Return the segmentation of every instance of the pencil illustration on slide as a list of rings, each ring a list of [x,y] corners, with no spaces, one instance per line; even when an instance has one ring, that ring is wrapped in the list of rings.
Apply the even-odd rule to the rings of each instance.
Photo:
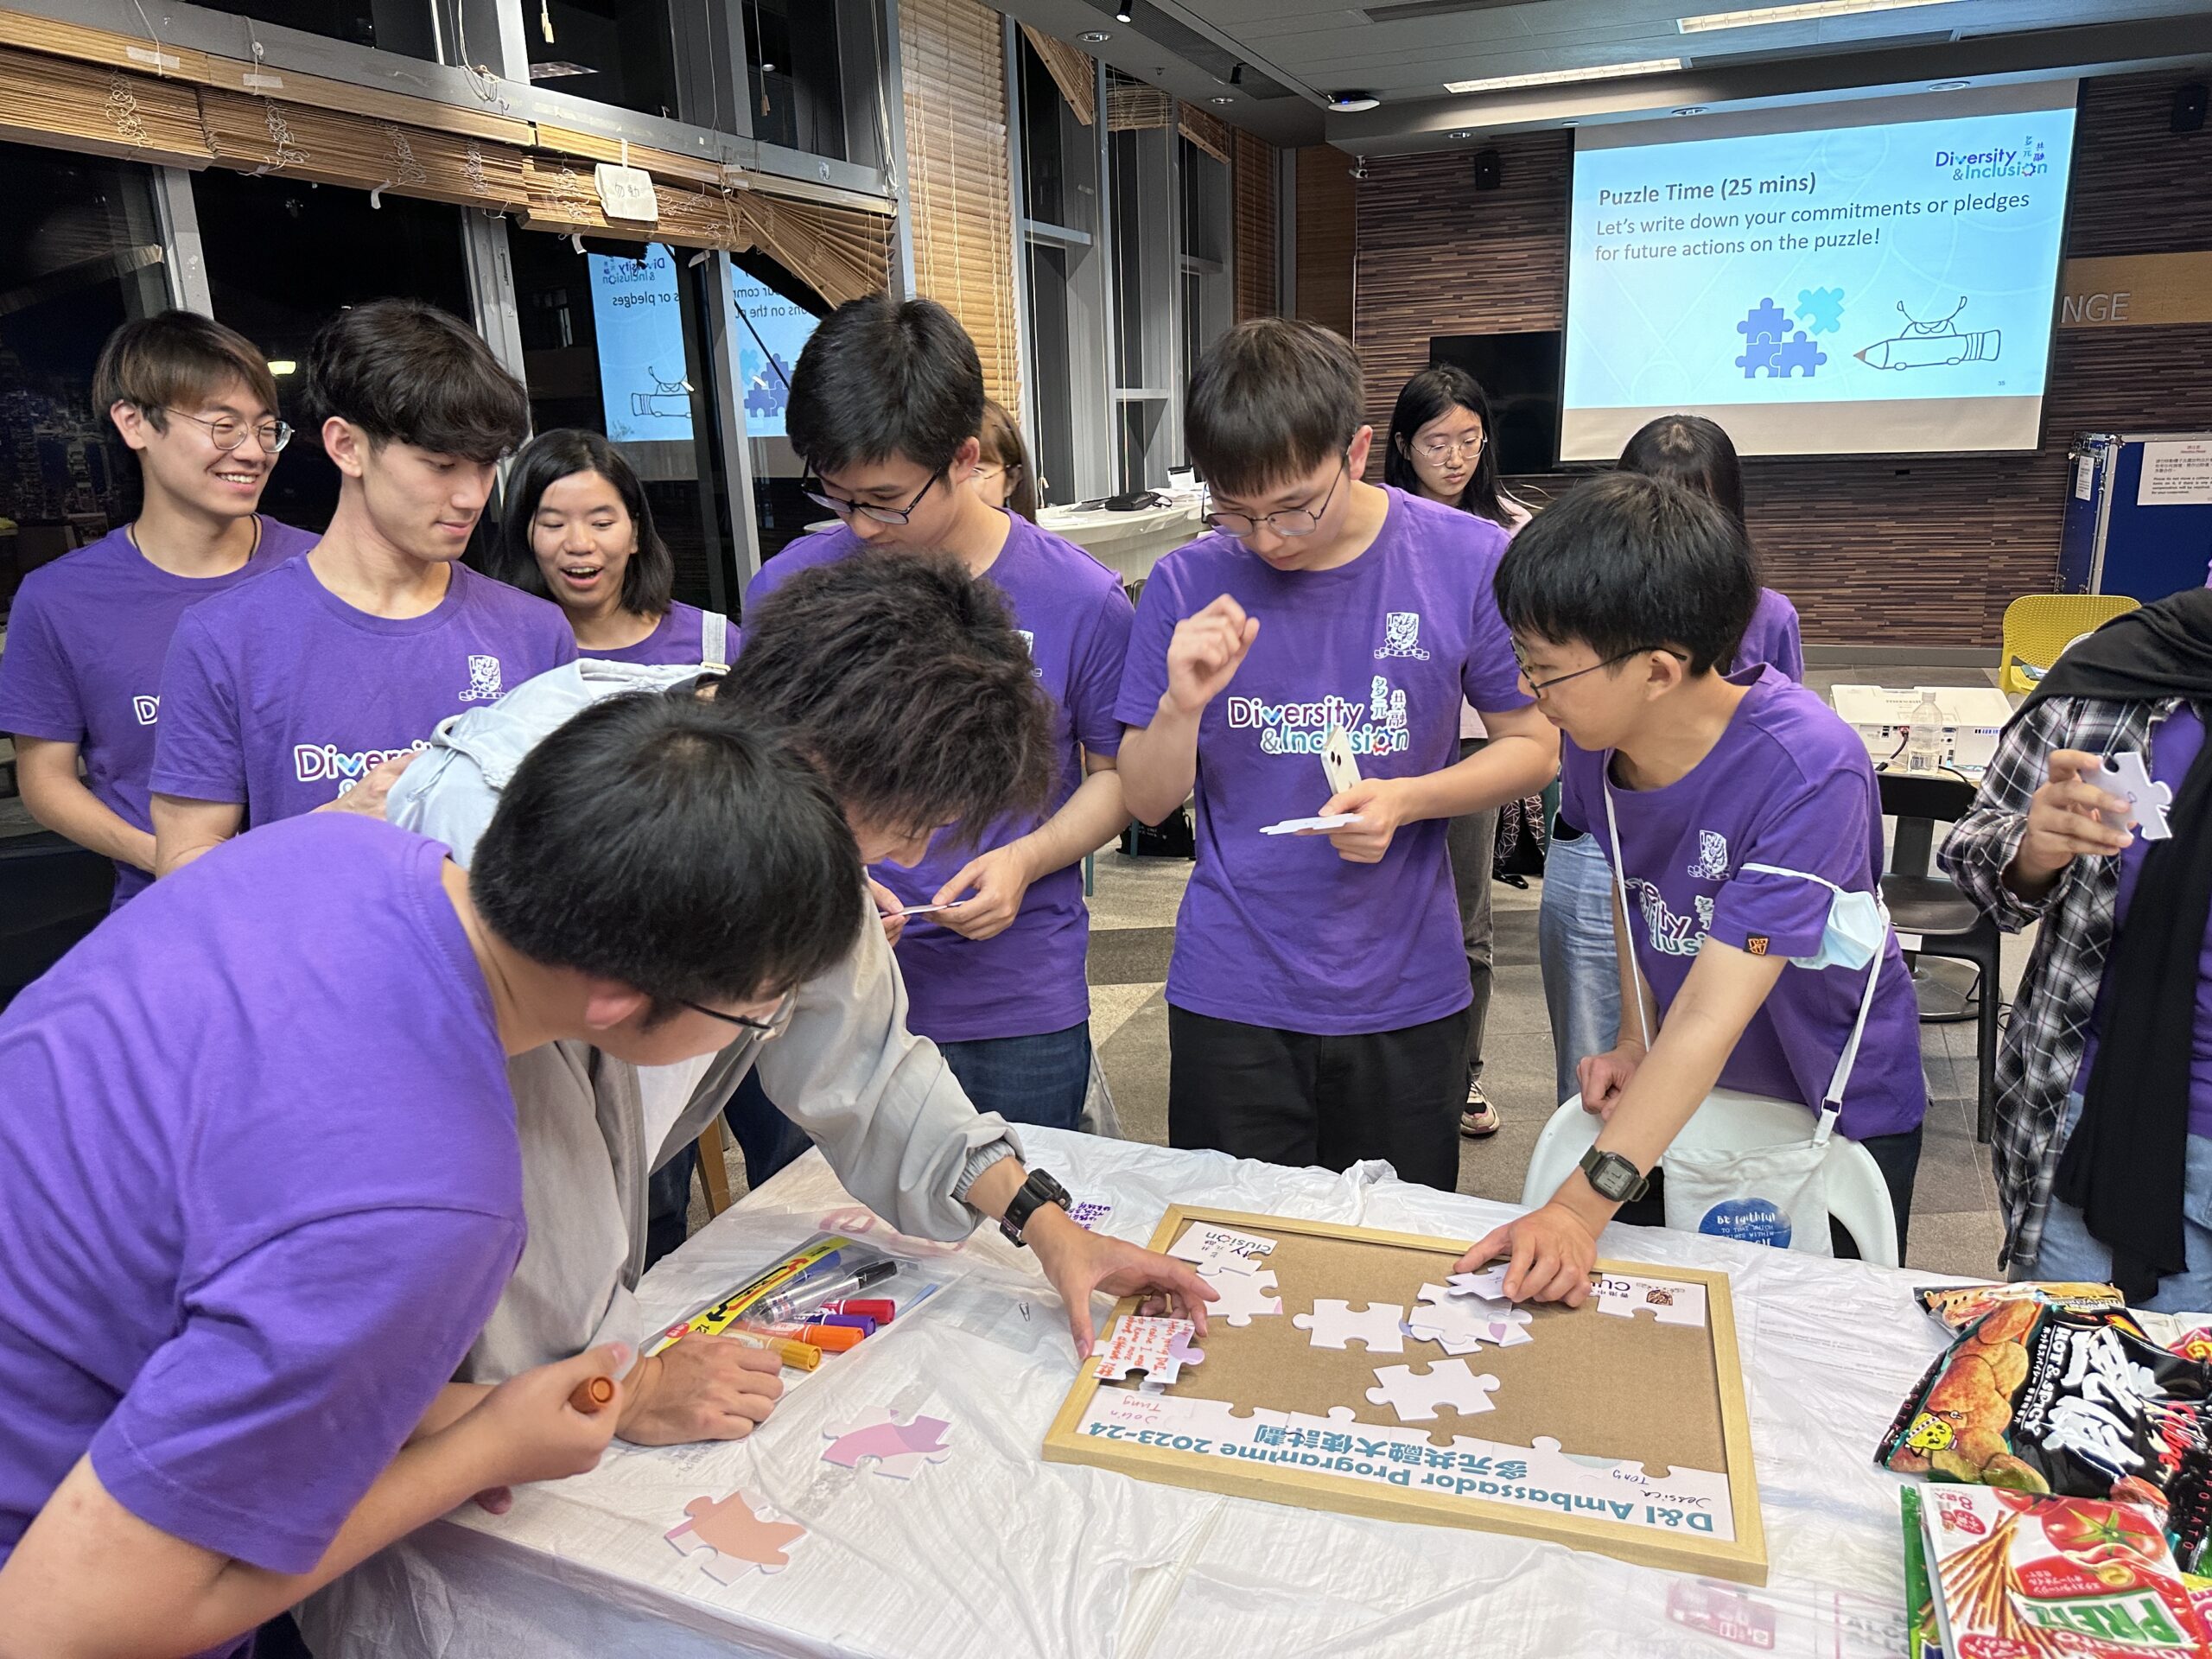
[[[1900,370],[1933,366],[1951,366],[1967,362],[1996,360],[2001,353],[2001,330],[1962,331],[1957,326],[1957,318],[1969,303],[1969,296],[1962,296],[1948,315],[1926,321],[1915,320],[1900,300],[1895,308],[1906,321],[1900,334],[1875,342],[1854,353],[1858,360],[1876,370]]]
[[[663,418],[688,418],[690,415],[691,386],[687,379],[682,378],[671,381],[659,377],[657,372],[650,367],[646,371],[655,387],[652,391],[633,391],[630,397],[631,410],[633,416]]]

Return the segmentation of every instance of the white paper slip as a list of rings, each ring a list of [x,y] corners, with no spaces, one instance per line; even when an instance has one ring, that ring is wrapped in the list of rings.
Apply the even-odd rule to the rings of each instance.
[[[1274,836],[1294,834],[1303,831],[1323,831],[1332,830],[1358,823],[1360,819],[1357,814],[1342,813],[1337,814],[1287,820],[1262,829],[1261,834]]]
[[[932,914],[956,907],[967,900],[959,900],[941,904],[909,906],[895,911],[884,913],[888,915],[910,917]]]
[[[1205,1267],[1223,1268],[1239,1272],[1250,1272],[1261,1265],[1261,1260],[1273,1253],[1275,1240],[1201,1222],[1192,1222],[1166,1253],[1173,1257]]]

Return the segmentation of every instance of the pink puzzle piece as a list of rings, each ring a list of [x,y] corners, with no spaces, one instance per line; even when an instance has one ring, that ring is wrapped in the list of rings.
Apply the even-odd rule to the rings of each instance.
[[[790,1563],[786,1547],[806,1535],[804,1526],[762,1519],[742,1492],[735,1491],[718,1501],[702,1495],[685,1505],[689,1519],[664,1535],[677,1553],[696,1557],[702,1549],[708,1553],[697,1561],[702,1571],[719,1583],[730,1585],[756,1567],[762,1572],[777,1572]]]
[[[925,1465],[944,1462],[952,1451],[944,1439],[950,1426],[947,1421],[918,1415],[912,1423],[903,1425],[888,1419],[844,1432],[832,1428],[823,1431],[831,1442],[823,1449],[823,1460],[844,1467],[858,1469],[864,1459],[873,1459],[878,1474],[901,1479],[912,1478]]]

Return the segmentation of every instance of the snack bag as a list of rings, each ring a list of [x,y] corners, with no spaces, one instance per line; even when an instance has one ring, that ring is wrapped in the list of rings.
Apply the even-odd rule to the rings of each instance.
[[[1923,1309],[1950,1330],[1958,1331],[2000,1307],[2016,1302],[2056,1306],[2083,1314],[2126,1313],[2124,1300],[2116,1287],[2107,1284],[2062,1281],[2024,1281],[1928,1287],[1914,1293]]]
[[[1877,1453],[1877,1461],[1897,1471],[2035,1493],[2116,1500],[2149,1504],[2164,1517],[2183,1567],[2195,1567],[2212,1513],[2212,1366],[2168,1352],[2118,1320],[2018,1300],[2005,1303],[1966,1328],[1904,1402]]]

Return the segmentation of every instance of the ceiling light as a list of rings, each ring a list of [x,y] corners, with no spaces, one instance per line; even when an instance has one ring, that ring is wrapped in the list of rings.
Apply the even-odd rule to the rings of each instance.
[[[1232,86],[1239,86],[1243,85],[1245,66],[1242,61],[1234,64],[1228,83]]]
[[[1953,3],[1955,0],[1808,0],[1804,3],[1759,7],[1678,18],[1676,26],[1681,33],[1694,33],[1821,19]]]
[[[565,60],[550,60],[530,64],[529,78],[533,82],[566,77],[587,75],[597,73],[595,69],[575,62]]]
[[[1667,58],[1579,68],[1446,82],[1445,91],[1459,94],[1537,86],[1597,80],[1673,72],[1685,67],[1681,58]]]
[[[1349,113],[1363,112],[1378,107],[1381,100],[1371,92],[1362,91],[1342,91],[1329,95],[1327,108],[1334,112]]]
[[[1096,44],[1104,42],[1111,38],[1110,31],[1093,29],[1081,33],[1077,37],[1079,41],[1088,44]]]
[[[1471,130],[1462,130],[1451,132],[1446,135],[1448,138],[1455,140],[1462,140],[1470,138],[1473,136]]]
[[[1236,101],[1233,95],[1215,95],[1211,99],[1211,102],[1217,105],[1231,105]]]
[[[271,375],[278,378],[288,377],[297,372],[297,363],[295,359],[276,359],[269,360],[267,365]]]
[[[1669,113],[1677,117],[1685,117],[1699,115],[1706,112],[1706,106],[1697,105],[1687,105],[1674,108]]]
[[[1116,21],[1124,24],[1133,23],[1134,0],[1124,0],[1116,5],[1114,15]]]
[[[1952,79],[1931,83],[1929,90],[1938,92],[1949,92],[1966,89],[1972,84],[1968,79]]]

